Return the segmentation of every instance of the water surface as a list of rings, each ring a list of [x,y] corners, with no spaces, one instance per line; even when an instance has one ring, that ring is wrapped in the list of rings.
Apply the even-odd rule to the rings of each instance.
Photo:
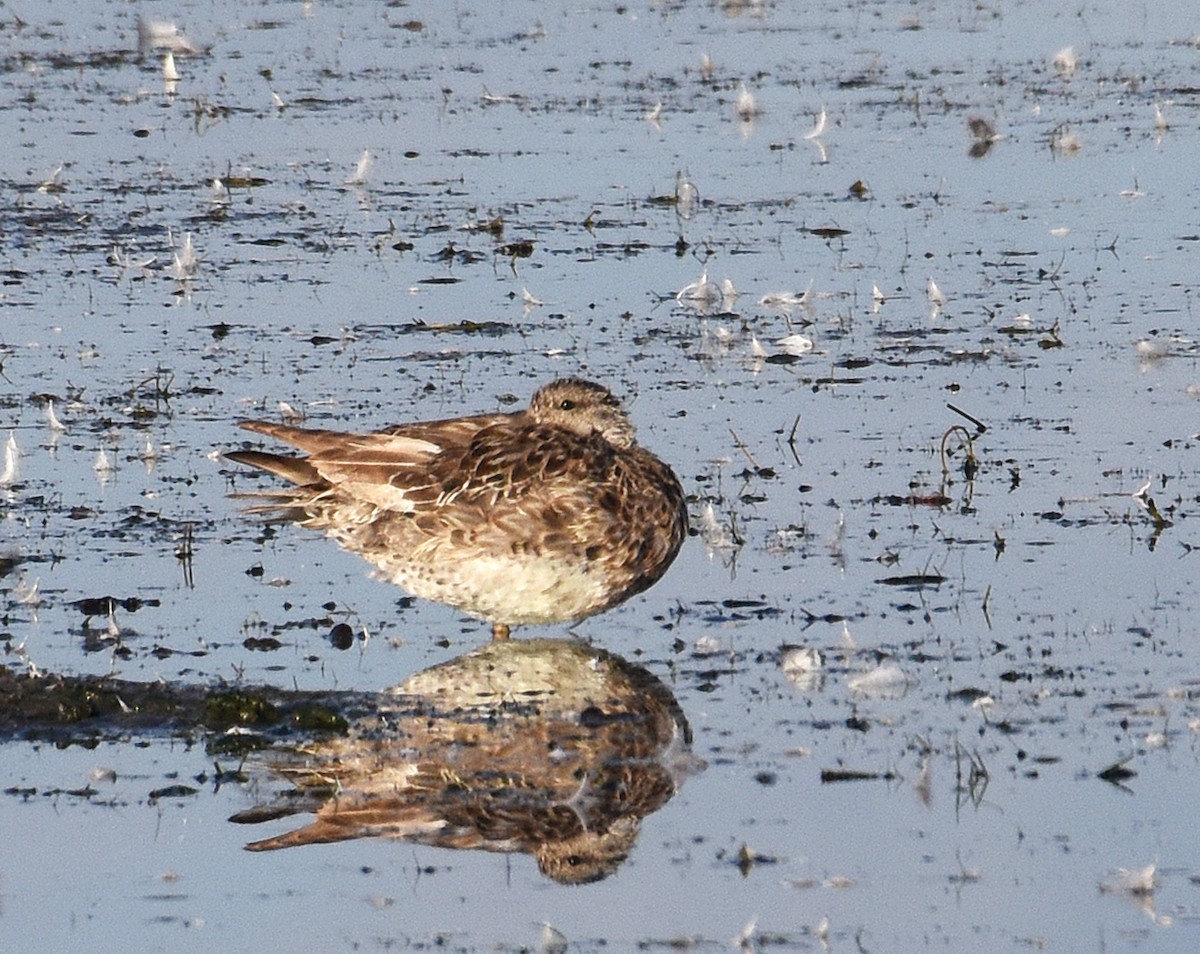
[[[176,685],[374,693],[481,645],[487,628],[369,578],[365,564],[295,527],[266,532],[225,495],[260,486],[218,456],[243,440],[238,418],[295,412],[315,425],[345,428],[514,407],[556,374],[586,374],[626,395],[642,441],[678,469],[699,532],[656,588],[572,633],[649,671],[675,694],[706,766],[643,823],[630,857],[608,879],[572,888],[547,880],[530,857],[365,839],[253,855],[232,816],[287,787],[262,772],[236,776],[204,731],[106,731],[94,745],[16,739],[3,743],[0,936],[21,949],[515,949],[566,942],[583,951],[683,944],[797,949],[1194,950],[1197,924],[1195,573],[1196,446],[1197,30],[1184,12],[1137,4],[853,4],[814,11],[773,4],[544,5],[513,0],[486,7],[456,4],[60,5],[3,17],[0,411],[21,453],[19,475],[4,491],[3,646],[11,669]],[[137,15],[175,21],[201,53],[177,54],[174,92],[164,85],[160,49],[138,54]],[[676,296],[704,275],[737,297]],[[1156,888],[1139,894],[1119,874],[1153,866]],[[364,637],[342,652],[326,636],[340,621]],[[985,151],[967,126],[977,116],[995,128]],[[742,84],[758,104],[748,120],[736,114]],[[82,599],[121,600],[110,620]],[[690,208],[676,201],[681,176],[698,192]],[[967,437],[979,467],[963,471]]]

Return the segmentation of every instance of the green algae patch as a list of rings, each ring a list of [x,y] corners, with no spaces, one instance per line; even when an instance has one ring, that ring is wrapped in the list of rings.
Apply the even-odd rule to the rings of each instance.
[[[204,724],[212,730],[223,730],[234,726],[255,725],[275,725],[282,721],[280,710],[261,692],[238,690],[226,692],[217,692],[209,696],[205,709]]]
[[[0,666],[0,739],[46,739],[61,745],[93,745],[100,739],[128,738],[131,734],[164,734],[198,741],[207,735],[208,746],[231,754],[245,754],[281,739],[292,741],[347,732],[353,715],[369,703],[356,693],[288,692],[267,687],[239,688],[179,685],[167,683],[129,681],[108,677],[18,673]],[[229,733],[239,727],[253,732]]]
[[[290,723],[293,728],[305,733],[319,733],[343,735],[349,731],[350,724],[345,715],[329,707],[315,704],[298,706],[290,713]]]

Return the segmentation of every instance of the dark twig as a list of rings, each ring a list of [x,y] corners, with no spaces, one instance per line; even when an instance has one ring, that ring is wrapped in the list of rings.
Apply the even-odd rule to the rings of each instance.
[[[963,410],[952,404],[948,403],[947,406],[953,412],[963,417],[970,422],[976,427],[978,436],[984,433],[988,430],[986,425],[978,419]]]
[[[798,414],[796,417],[791,429],[787,440],[787,444],[792,453],[795,460],[798,466],[803,466],[795,445],[796,439],[796,434],[802,417]]]

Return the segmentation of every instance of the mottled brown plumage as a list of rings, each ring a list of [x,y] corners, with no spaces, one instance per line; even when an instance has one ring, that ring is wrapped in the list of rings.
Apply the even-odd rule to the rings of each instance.
[[[670,467],[634,442],[634,427],[617,399],[604,386],[577,379],[561,379],[540,388],[525,411],[399,425],[376,433],[359,435],[251,421],[240,426],[296,446],[307,456],[297,457],[254,451],[230,452],[228,458],[276,474],[298,486],[270,496],[267,508],[303,525],[319,529],[375,564],[384,576],[415,595],[445,603],[493,623],[495,636],[505,638],[511,625],[575,621],[609,609],[657,582],[674,559],[688,531],[683,490]]]
[[[262,851],[370,837],[399,839],[445,848],[530,854],[545,875],[563,883],[588,883],[611,875],[631,852],[643,819],[673,797],[684,778],[704,765],[690,753],[691,732],[672,691],[645,669],[578,641],[533,639],[492,643],[417,674],[381,696],[344,736],[317,742],[296,751],[258,755],[272,771],[292,780],[296,788],[274,802],[237,813],[232,821],[258,824],[305,811],[315,816],[303,827],[248,844],[248,850]]]

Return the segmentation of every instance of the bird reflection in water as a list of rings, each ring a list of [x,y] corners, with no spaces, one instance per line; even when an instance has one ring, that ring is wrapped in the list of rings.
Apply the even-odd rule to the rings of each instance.
[[[296,787],[269,804],[236,814],[231,821],[255,824],[310,810],[316,818],[302,828],[246,845],[255,852],[368,837],[394,838],[440,847],[532,854],[544,874],[557,882],[580,885],[613,875],[631,851],[643,817],[661,808],[675,793],[683,778],[704,765],[690,753],[691,730],[672,692],[649,672],[615,655],[573,640],[499,641],[419,673],[379,697],[377,711],[355,723],[348,737],[314,743],[292,752],[271,754],[267,768],[290,779]]]

